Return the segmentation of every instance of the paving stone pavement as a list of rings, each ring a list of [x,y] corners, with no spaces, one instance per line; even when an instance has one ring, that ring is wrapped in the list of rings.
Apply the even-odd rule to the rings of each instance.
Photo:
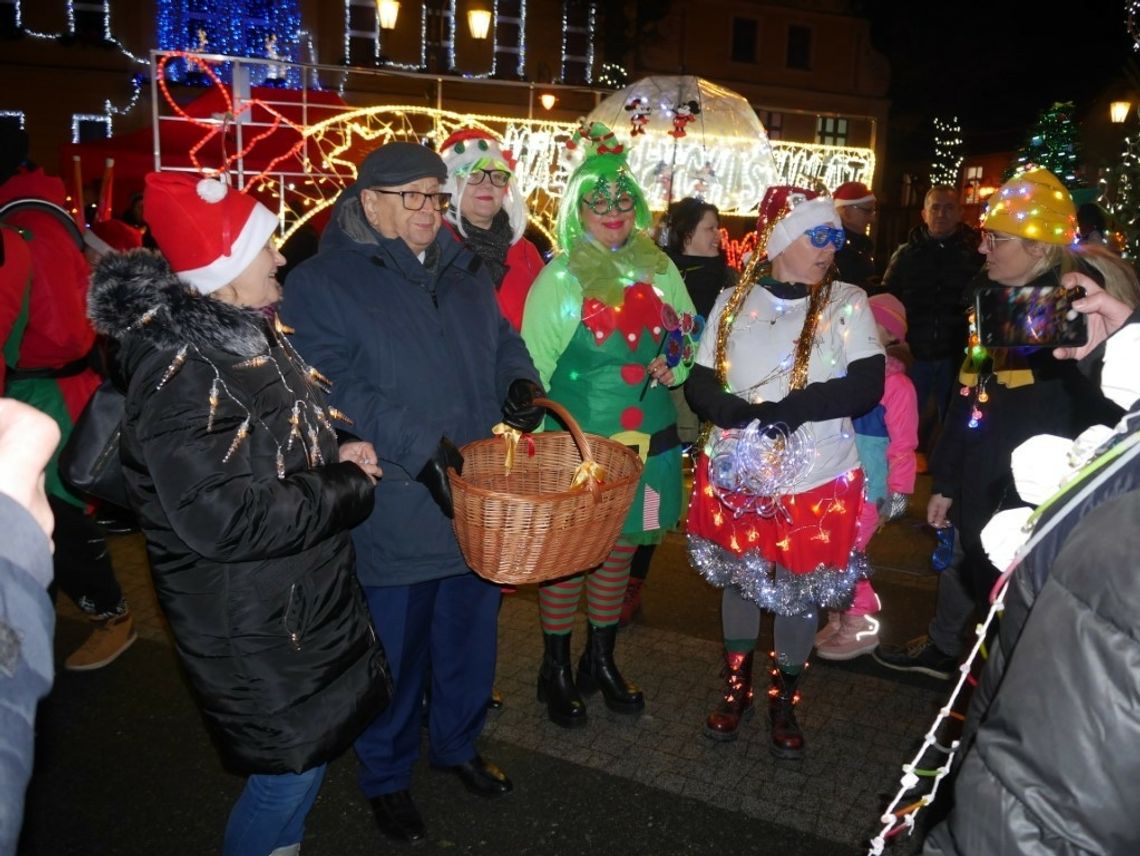
[[[591,700],[589,726],[572,731],[550,723],[534,692],[541,647],[534,587],[523,587],[518,594],[505,597],[501,612],[497,686],[507,700],[504,709],[489,716],[484,739],[568,763],[660,792],[696,800],[712,809],[798,831],[835,843],[844,853],[864,851],[866,841],[879,831],[878,815],[897,786],[900,765],[909,759],[946,691],[935,682],[899,681],[899,675],[858,665],[815,662],[801,684],[803,700],[796,712],[809,742],[804,761],[777,761],[768,752],[768,728],[762,703],[734,742],[720,743],[703,736],[704,717],[717,701],[722,658],[715,627],[696,635],[673,628],[687,628],[682,619],[637,622],[619,633],[617,660],[624,673],[646,692],[646,713],[634,718],[608,712],[598,695]],[[117,574],[132,607],[140,637],[169,646],[168,628],[155,599],[141,541],[138,535],[108,538]],[[674,533],[655,560],[652,585],[660,599],[668,598],[670,608],[707,616],[696,623],[706,625],[720,599],[695,575],[662,569],[679,562],[683,550],[681,537]],[[580,614],[573,638],[575,657],[585,642],[585,618]],[[918,840],[903,840],[890,849],[895,855],[918,852]],[[64,620],[79,615],[62,597],[58,609]]]
[[[796,715],[806,734],[808,749],[802,762],[775,760],[768,751],[768,727],[762,705],[741,730],[738,740],[724,743],[707,739],[702,732],[705,716],[717,702],[721,663],[720,644],[672,632],[634,625],[620,633],[616,658],[621,670],[641,687],[646,697],[646,713],[634,718],[609,712],[598,697],[588,700],[590,721],[587,727],[568,731],[549,721],[534,696],[539,649],[537,606],[526,600],[507,598],[500,616],[500,649],[497,684],[507,701],[503,710],[489,719],[486,736],[734,811],[744,816],[791,827],[844,845],[857,846],[877,833],[885,795],[894,795],[901,764],[910,758],[916,737],[924,733],[945,692],[868,676],[840,665],[815,664],[801,682],[802,700]],[[575,627],[575,656],[585,637],[584,618]],[[891,851],[902,854],[912,849],[901,845]]]

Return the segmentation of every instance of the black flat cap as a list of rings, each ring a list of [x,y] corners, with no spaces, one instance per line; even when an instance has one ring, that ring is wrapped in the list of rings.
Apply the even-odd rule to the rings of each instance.
[[[375,186],[388,187],[396,186],[424,178],[436,178],[442,183],[447,179],[447,169],[439,155],[427,147],[412,142],[392,141],[370,153],[363,161],[358,172],[357,184],[363,187]]]

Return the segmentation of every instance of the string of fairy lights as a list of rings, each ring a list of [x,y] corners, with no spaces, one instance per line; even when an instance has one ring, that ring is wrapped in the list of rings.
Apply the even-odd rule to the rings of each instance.
[[[1128,34],[1132,41],[1134,51],[1140,51],[1140,21],[1138,21],[1138,12],[1140,12],[1140,0],[1126,0],[1125,5],[1125,26]]]
[[[964,151],[961,129],[956,115],[947,121],[938,117],[934,118],[934,155],[930,177],[931,186],[942,185],[957,186],[959,171],[964,160]]]
[[[113,128],[113,117],[128,114],[140,100],[142,88],[142,74],[131,76],[132,91],[125,105],[119,107],[109,99],[104,100],[104,111],[103,115],[78,114],[72,118],[72,142],[79,142],[79,126],[86,121],[100,121],[106,124],[107,136],[111,135]],[[27,37],[43,40],[57,41],[65,35],[74,37],[78,31],[76,0],[67,0],[66,7],[67,33],[41,32],[24,27],[22,0],[13,0],[15,26]],[[146,58],[135,55],[114,36],[111,25],[111,13],[109,0],[103,0],[100,10],[102,17],[102,38],[105,43],[118,49],[120,53],[132,62],[141,66],[150,66]],[[81,4],[84,11],[91,11],[92,2]],[[23,125],[23,116],[21,112],[21,128]]]
[[[286,118],[284,104],[259,98],[245,99],[238,108],[220,75],[217,59],[188,51],[157,54],[156,80],[167,107],[161,121],[189,123],[201,127],[201,138],[188,150],[193,168],[235,172],[242,187],[274,201],[282,221],[280,240],[287,240],[296,229],[334,203],[337,194],[355,179],[356,165],[369,150],[392,140],[427,142],[440,140],[465,127],[474,127],[500,139],[517,160],[520,190],[527,200],[532,223],[553,242],[558,205],[576,161],[566,145],[579,126],[573,123],[495,115],[460,113],[424,106],[389,104],[356,109],[328,107],[334,115],[306,126]],[[749,216],[768,183],[835,186],[848,179],[870,181],[875,159],[871,150],[781,141],[771,144],[774,161],[784,164],[784,172],[777,171],[721,211],[725,214]],[[224,155],[224,163],[206,156],[225,139],[224,124],[211,117],[192,117],[170,92],[165,70],[177,64],[194,68],[217,88],[230,114],[239,113],[246,131],[242,150]],[[724,177],[745,176],[744,169],[751,161],[751,148],[733,150],[732,140],[691,135],[691,156],[704,161],[709,151],[717,153],[717,165]],[[294,142],[266,164],[257,146],[279,130],[294,134]],[[753,247],[748,238],[725,246],[734,265]],[[631,146],[631,161],[638,148],[652,144],[641,140]],[[253,121],[255,109],[270,118]],[[666,203],[662,198],[651,208],[662,211]],[[280,137],[272,145],[275,152],[281,152]],[[678,164],[691,157],[683,152]],[[164,166],[160,147],[159,168]]]

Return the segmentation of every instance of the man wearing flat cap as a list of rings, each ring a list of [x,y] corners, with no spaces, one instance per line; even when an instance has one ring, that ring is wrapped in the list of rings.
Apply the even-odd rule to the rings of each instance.
[[[356,742],[362,790],[370,800],[380,831],[393,840],[416,841],[427,833],[410,793],[412,770],[419,752],[423,697],[430,696],[428,723],[431,766],[457,774],[469,791],[488,798],[508,793],[513,785],[502,771],[479,756],[474,745],[483,727],[494,675],[499,588],[475,575],[465,563],[452,530],[448,467],[463,468],[458,446],[490,436],[492,426],[502,421],[526,431],[536,428],[544,413],[532,400],[539,393],[538,376],[524,344],[500,312],[491,280],[476,256],[439,229],[451,199],[440,188],[448,173],[438,154],[415,143],[389,142],[370,154],[360,166],[357,180],[339,197],[317,253],[290,274],[281,313],[302,356],[332,382],[331,403],[352,421],[346,430],[374,445],[384,472],[372,516],[354,532],[358,572],[376,628],[390,658],[395,690],[392,702]]]

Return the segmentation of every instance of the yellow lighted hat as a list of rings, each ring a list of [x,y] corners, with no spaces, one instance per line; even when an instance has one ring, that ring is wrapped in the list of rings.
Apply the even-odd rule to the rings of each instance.
[[[1002,185],[1000,189],[990,197],[988,207],[982,219],[982,226],[987,229],[1049,244],[1066,245],[1074,242],[1076,231],[1076,210],[1069,192],[1050,171],[1038,168],[1018,174]]]

